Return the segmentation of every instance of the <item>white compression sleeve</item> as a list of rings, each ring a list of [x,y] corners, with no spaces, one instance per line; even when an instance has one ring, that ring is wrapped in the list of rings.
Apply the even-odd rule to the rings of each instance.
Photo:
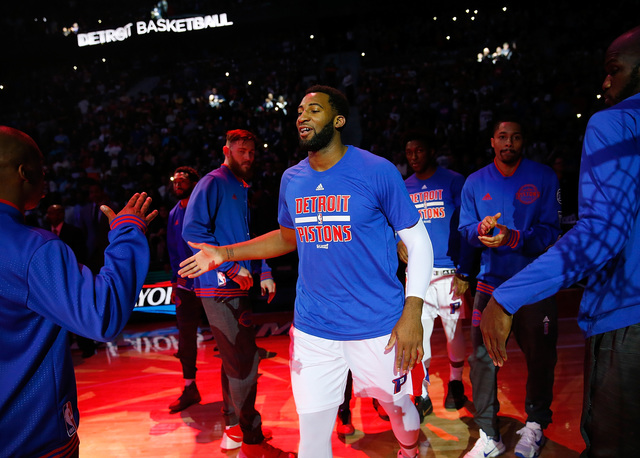
[[[433,266],[433,251],[430,238],[421,219],[415,226],[398,231],[398,235],[406,246],[408,253],[408,259],[406,277],[406,297],[414,296],[422,298],[424,300],[431,278]]]

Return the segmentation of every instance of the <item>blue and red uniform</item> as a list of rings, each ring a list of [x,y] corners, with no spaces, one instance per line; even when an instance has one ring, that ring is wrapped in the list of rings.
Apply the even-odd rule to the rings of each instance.
[[[473,352],[469,358],[474,405],[476,409],[474,420],[487,436],[499,436],[499,431],[496,368],[486,350],[479,327],[481,315],[495,289],[530,263],[556,242],[561,232],[559,183],[555,172],[548,166],[523,158],[511,176],[504,176],[495,162],[475,172],[468,177],[463,188],[459,229],[469,244],[482,249],[477,291],[474,300],[471,333]],[[557,335],[557,309],[554,297],[543,296],[540,301],[523,308],[513,319],[513,334],[525,356],[528,366],[525,407],[528,421],[538,423],[543,430],[551,422],[552,412],[550,408],[553,397],[554,370],[557,359],[556,349]],[[488,248],[478,240],[480,222],[487,216],[493,216],[501,212],[498,222],[511,230],[506,244],[495,248]]]
[[[299,274],[296,291],[294,322],[295,327],[311,335],[333,340],[356,340],[373,338],[389,334],[401,315],[404,304],[404,287],[397,277],[398,262],[394,232],[414,226],[420,219],[396,168],[389,161],[350,145],[341,160],[327,171],[318,172],[312,169],[307,158],[283,173],[280,190],[279,221],[283,227],[295,229],[299,261]]]
[[[6,241],[0,251],[0,345],[3,350],[0,359],[0,429],[2,456],[43,456],[62,457],[71,455],[78,447],[77,427],[79,419],[75,378],[67,331],[96,340],[107,341],[115,338],[127,323],[145,279],[149,264],[149,247],[145,235],[146,221],[133,215],[118,216],[112,222],[104,266],[95,277],[87,267],[79,264],[71,249],[51,232],[25,225],[23,213],[7,202],[0,201],[0,237]]]
[[[222,359],[221,384],[223,388],[224,413],[226,426],[240,425],[243,435],[243,442],[250,444],[260,444],[264,439],[261,427],[261,417],[255,406],[257,389],[258,349],[255,340],[255,331],[251,320],[252,312],[248,289],[242,289],[235,280],[242,267],[253,273],[252,261],[224,262],[217,268],[195,279],[195,293],[201,300]],[[200,179],[191,194],[184,218],[182,236],[185,241],[207,243],[221,246],[250,240],[249,226],[248,186],[244,181],[236,177],[228,166],[223,165]],[[271,279],[271,269],[262,259],[260,280]]]
[[[186,210],[182,235],[184,240],[192,242],[204,242],[214,245],[222,246],[250,240],[249,226],[248,187],[247,183],[237,178],[225,164],[199,179],[192,193]],[[236,262],[225,262],[215,269],[197,278],[195,282],[195,292],[198,297],[227,298],[232,297],[248,297],[248,290],[242,290],[234,280],[242,266],[252,272],[251,261],[240,261]],[[272,279],[270,267],[263,260],[260,270],[260,280]]]

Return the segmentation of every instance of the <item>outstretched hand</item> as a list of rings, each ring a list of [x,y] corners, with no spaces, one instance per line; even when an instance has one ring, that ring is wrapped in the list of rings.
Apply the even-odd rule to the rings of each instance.
[[[150,207],[152,201],[151,197],[147,197],[147,193],[143,192],[141,193],[135,193],[130,199],[122,210],[116,214],[108,205],[101,205],[100,209],[108,219],[110,224],[115,217],[130,214],[143,218],[148,225],[157,215],[159,210],[154,210],[151,212],[147,213]]]
[[[179,264],[181,268],[178,272],[179,275],[184,278],[195,278],[221,265],[224,261],[223,254],[222,256],[223,250],[221,247],[204,243],[199,243],[187,242],[191,247],[200,250],[194,255],[186,259]]]
[[[501,367],[507,361],[506,342],[511,330],[512,324],[512,316],[507,313],[492,296],[482,314],[480,328],[486,349],[495,366]]]

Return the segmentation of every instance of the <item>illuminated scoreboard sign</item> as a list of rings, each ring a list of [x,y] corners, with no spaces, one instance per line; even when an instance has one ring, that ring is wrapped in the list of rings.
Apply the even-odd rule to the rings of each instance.
[[[135,35],[143,35],[151,33],[160,33],[164,32],[173,33],[182,33],[211,28],[230,26],[234,23],[229,21],[226,13],[202,16],[173,19],[161,19],[146,21],[139,21],[135,23],[135,28],[133,23],[129,23],[121,27],[85,33],[77,33],[78,46],[82,47],[117,42],[121,42]]]

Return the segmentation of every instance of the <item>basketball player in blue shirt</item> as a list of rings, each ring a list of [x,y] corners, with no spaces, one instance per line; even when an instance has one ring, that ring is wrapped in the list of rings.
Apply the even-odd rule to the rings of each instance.
[[[315,86],[308,89],[298,108],[297,125],[300,145],[308,151],[308,157],[286,171],[282,178],[279,201],[279,229],[247,242],[221,247],[200,243],[192,244],[199,252],[181,264],[180,275],[195,277],[226,261],[238,259],[271,258],[298,249],[299,265],[290,360],[293,393],[300,421],[299,458],[323,458],[332,456],[331,437],[338,409],[343,400],[348,371],[352,371],[355,395],[377,398],[389,415],[392,428],[400,446],[398,457],[417,456],[420,428],[419,415],[411,400],[411,370],[423,357],[421,313],[427,286],[422,279],[431,277],[433,254],[428,234],[395,166],[387,160],[355,147],[342,144],[341,132],[347,122],[348,102],[341,92],[326,86]],[[406,293],[396,274],[398,266],[395,238],[396,230],[407,247],[409,258]]]
[[[497,390],[497,371],[483,343],[480,328],[480,319],[494,289],[524,268],[556,242],[560,234],[560,210],[558,178],[550,167],[523,157],[524,139],[522,123],[508,115],[496,121],[491,142],[495,155],[494,162],[468,176],[463,188],[459,229],[469,244],[482,249],[477,291],[474,300],[471,333],[473,352],[469,358],[473,400],[476,411],[473,418],[480,429],[480,437],[466,458],[498,456],[507,450],[500,436],[498,412],[500,407]],[[525,355],[527,367],[525,410],[527,414],[526,426],[516,432],[522,436],[514,448],[516,456],[527,458],[537,457],[545,441],[543,431],[552,420],[551,404],[553,396],[554,370],[557,359],[556,351],[557,333],[557,309],[554,297],[542,296],[538,302],[523,307],[514,317],[514,337]]]
[[[440,317],[445,332],[450,369],[447,393],[444,404],[446,409],[459,409],[463,407],[467,399],[462,381],[463,364],[466,357],[465,341],[461,326],[461,319],[465,318],[463,299],[468,287],[468,278],[471,268],[473,251],[457,230],[458,226],[462,189],[465,179],[460,173],[437,166],[435,155],[434,139],[422,132],[412,132],[405,136],[405,151],[408,164],[415,172],[405,180],[405,184],[414,203],[420,214],[432,241],[434,256],[434,267],[422,313],[424,358],[423,362],[425,377],[422,382],[421,393],[416,393],[415,405],[423,418],[434,410],[428,394],[429,377],[428,372],[431,355],[430,339],[436,317]],[[398,251],[401,261],[407,263],[407,251],[401,240],[398,244]]]

